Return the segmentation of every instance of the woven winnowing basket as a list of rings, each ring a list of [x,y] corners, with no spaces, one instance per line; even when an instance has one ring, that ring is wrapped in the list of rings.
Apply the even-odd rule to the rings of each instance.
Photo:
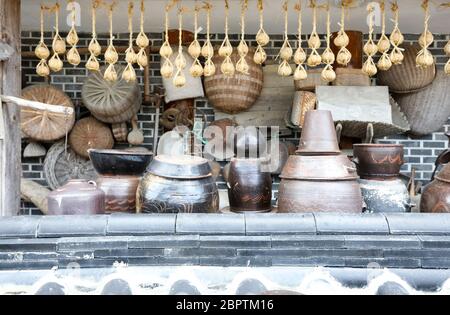
[[[206,95],[208,99],[216,109],[229,114],[235,114],[249,109],[257,100],[261,93],[263,85],[263,71],[261,66],[253,63],[253,52],[248,53],[246,60],[250,68],[248,76],[237,72],[232,76],[226,76],[222,74],[220,68],[223,58],[216,55],[213,59],[216,69],[215,75],[205,78],[204,82]],[[235,65],[240,58],[235,51],[231,58]]]
[[[417,43],[413,45],[402,45],[401,47],[405,49],[403,53],[405,58],[402,64],[393,66],[387,71],[379,71],[377,78],[377,85],[388,86],[392,93],[410,93],[419,91],[432,84],[436,76],[436,66],[433,66],[425,68],[417,67],[416,60],[417,55],[421,49]]]
[[[71,115],[49,112],[25,107],[21,109],[21,129],[25,135],[34,140],[47,142],[58,140],[64,137],[66,133],[70,132],[75,122],[75,111]],[[51,105],[57,105],[71,108],[75,108],[69,96],[61,90],[55,87],[45,84],[40,85],[33,85],[22,90],[22,97],[28,100],[35,101]]]
[[[127,82],[120,77],[125,67],[121,66],[116,66],[116,70],[119,78],[116,82],[109,82],[103,79],[104,66],[100,71],[91,73],[83,86],[82,95],[83,103],[90,111],[94,117],[103,122],[108,123],[119,123],[129,121],[134,117],[141,107],[142,101],[142,96],[138,82]]]
[[[439,70],[436,78],[433,84],[421,91],[408,94],[399,94],[394,96],[411,125],[411,129],[410,133],[417,136],[427,135],[439,130],[447,121],[447,120],[450,115],[450,77],[445,74],[443,70]]]
[[[98,121],[98,120],[93,117],[90,117],[79,120],[76,124],[71,133],[69,137],[69,143],[71,148],[79,155],[86,158],[89,158],[88,149],[112,149],[114,145],[114,141],[112,133],[110,127],[107,125]]]

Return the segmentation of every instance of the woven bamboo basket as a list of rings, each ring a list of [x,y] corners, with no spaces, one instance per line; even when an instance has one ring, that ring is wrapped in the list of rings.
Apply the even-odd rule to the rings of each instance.
[[[399,94],[416,92],[421,90],[432,84],[436,76],[436,67],[433,66],[426,68],[417,67],[416,62],[416,58],[421,48],[417,43],[413,45],[402,45],[401,47],[406,50],[403,52],[405,57],[403,63],[399,65],[394,65],[389,71],[380,71],[378,74],[377,84],[379,85],[388,86],[391,92]]]
[[[73,150],[68,147],[66,153],[66,149],[64,141],[61,141],[56,143],[50,148],[44,161],[44,174],[48,184],[54,190],[66,184],[69,179],[77,179],[96,180],[97,174],[94,169],[92,162],[76,154]]]
[[[298,91],[306,91],[315,92],[316,86],[324,86],[329,85],[327,82],[323,81],[321,77],[322,69],[312,69],[307,71],[308,75],[307,79],[303,80],[294,81],[295,89]]]
[[[436,79],[433,84],[421,91],[409,94],[398,94],[394,96],[400,107],[405,114],[411,126],[410,134],[418,136],[426,135],[437,131],[446,123],[450,114],[450,77],[445,74],[443,70],[438,70]]]
[[[100,122],[93,117],[90,117],[79,120],[74,127],[69,137],[69,144],[73,151],[79,155],[85,158],[89,158],[88,149],[112,149],[114,145],[114,140],[113,135],[109,126],[105,124]]]
[[[120,123],[129,121],[136,115],[140,108],[142,103],[142,96],[138,82],[127,82],[120,77],[125,67],[121,66],[116,66],[116,70],[119,78],[116,82],[109,82],[103,79],[104,66],[100,71],[91,73],[83,85],[82,96],[84,104],[90,111],[94,117],[103,122],[108,123]]]
[[[229,114],[234,114],[239,113],[248,109],[256,102],[261,93],[263,85],[263,71],[261,66],[254,63],[253,58],[253,52],[250,52],[245,58],[250,68],[248,76],[237,72],[232,76],[226,76],[222,74],[220,69],[223,58],[217,55],[213,59],[216,69],[216,74],[210,77],[205,77],[204,82],[206,95],[208,99],[216,109]],[[236,50],[231,57],[235,65],[239,59]]]
[[[307,111],[315,109],[317,101],[316,95],[314,93],[306,91],[297,91],[295,94],[291,115],[291,122],[293,125],[301,128],[303,125],[305,117]]]
[[[342,68],[336,68],[336,80],[331,85],[338,86],[371,86],[371,78],[360,69]]]
[[[75,120],[75,112],[70,115],[49,112],[44,110],[38,110],[26,107],[21,109],[21,128],[23,133],[28,137],[34,140],[46,142],[54,141],[63,138],[73,127]],[[35,101],[51,105],[58,105],[73,108],[75,108],[69,96],[61,90],[55,87],[46,84],[30,86],[22,90],[22,97],[28,100]]]

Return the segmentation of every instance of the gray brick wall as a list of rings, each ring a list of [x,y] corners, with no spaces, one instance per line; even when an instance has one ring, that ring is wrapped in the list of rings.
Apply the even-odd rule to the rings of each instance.
[[[447,147],[447,138],[442,134],[450,128],[450,120],[439,132],[417,139],[411,139],[406,136],[402,135],[380,140],[380,142],[405,144],[406,163],[402,169],[405,174],[410,173],[412,168],[416,168],[418,178],[425,181],[430,178],[436,156]],[[77,68],[65,63],[64,68],[60,73],[52,74],[49,83],[59,87],[69,94],[77,105],[77,116],[82,117],[89,113],[82,107],[81,94],[82,85],[89,72],[83,67],[89,56],[82,56],[82,62]],[[140,126],[144,132],[146,148],[152,149],[153,139],[153,131],[155,119],[155,109],[144,105],[139,114]],[[42,171],[43,158],[38,159],[23,159],[23,175],[45,185],[46,180]],[[35,74],[35,68],[38,62],[35,58],[24,58],[22,62],[23,78],[23,86],[46,81]],[[163,85],[159,70],[159,64],[160,58],[158,54],[151,54],[150,59],[150,75],[151,91],[154,91],[155,87]],[[437,58],[438,66],[442,68],[447,59],[444,55],[443,47],[450,38],[450,35],[436,35],[434,44],[431,50]],[[39,40],[40,34],[37,32],[27,31],[22,33],[22,51],[33,51]],[[207,99],[198,99],[196,103],[197,115],[206,115],[208,121],[214,121],[214,110],[208,103]],[[271,41],[266,50],[270,59],[275,59],[283,42],[283,35],[271,35]],[[162,33],[150,33],[151,45],[157,46],[162,44]],[[38,213],[33,205],[22,202],[22,214],[33,214]],[[116,45],[127,46],[128,34],[117,34]],[[87,47],[90,40],[90,34],[79,34],[80,38],[79,47]],[[220,45],[224,35],[215,33],[212,37],[213,45]],[[105,45],[109,35],[105,34],[99,34],[99,44]],[[295,133],[284,140],[298,143],[299,135]],[[418,35],[408,35],[404,35],[407,41],[417,41]],[[234,34],[229,37],[235,47],[238,43],[238,35]],[[277,195],[279,179],[275,177],[274,190],[274,199]],[[138,70],[138,79],[143,89],[143,80],[142,73]],[[52,33],[45,33],[47,43],[51,42]],[[219,189],[227,189],[221,178],[219,184]],[[251,47],[256,45],[255,40],[248,40]],[[295,40],[295,35],[290,35],[293,44]],[[248,38],[255,38],[249,34]],[[121,55],[121,60],[125,59]]]

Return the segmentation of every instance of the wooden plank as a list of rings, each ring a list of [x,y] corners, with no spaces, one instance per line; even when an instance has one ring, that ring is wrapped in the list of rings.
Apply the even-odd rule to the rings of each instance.
[[[235,119],[239,126],[244,126],[279,126],[285,129],[285,123],[284,118],[286,114],[286,111],[257,111],[253,112],[245,112],[234,115],[230,115],[220,112],[216,112],[216,119],[222,119],[226,118]]]
[[[19,107],[12,105],[8,105],[0,103],[3,112],[4,136],[3,144],[0,147],[1,164],[0,173],[0,216],[9,216],[18,215],[20,204],[21,152],[20,113]],[[12,48],[14,52],[7,61],[0,61],[0,94],[4,94],[14,96],[19,96],[21,92],[21,57],[20,53],[21,33],[21,18],[20,14],[21,0],[0,0],[0,37]]]

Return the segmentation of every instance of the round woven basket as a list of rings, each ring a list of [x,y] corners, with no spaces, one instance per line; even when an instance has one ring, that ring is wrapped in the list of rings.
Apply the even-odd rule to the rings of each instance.
[[[73,151],[82,157],[89,158],[88,149],[112,149],[114,145],[114,140],[112,132],[109,126],[105,124],[100,122],[93,117],[90,117],[79,120],[74,127],[69,137],[69,144]]]
[[[419,91],[430,85],[436,77],[436,66],[433,66],[426,68],[417,67],[416,60],[417,55],[421,49],[417,43],[413,45],[403,45],[400,47],[404,49],[404,61],[399,65],[395,65],[387,71],[379,71],[377,81],[377,85],[388,86],[391,92],[396,93],[410,93]]]
[[[34,140],[46,142],[54,141],[63,138],[72,128],[75,121],[75,111],[70,115],[50,112],[43,110],[38,110],[26,107],[21,108],[21,129],[25,135]],[[75,108],[69,96],[61,90],[55,87],[46,84],[30,86],[22,90],[22,98],[29,100],[44,103],[50,105],[57,105],[71,108]]]
[[[215,75],[205,78],[204,81],[206,95],[208,99],[216,109],[229,114],[234,114],[239,113],[248,109],[256,102],[261,93],[263,85],[263,71],[261,66],[254,63],[253,58],[253,52],[249,52],[245,59],[250,67],[248,76],[237,72],[232,76],[226,76],[222,74],[220,68],[224,58],[217,55],[212,59],[216,67],[216,71]],[[236,64],[240,57],[235,50],[231,57],[233,64]]]
[[[112,124],[125,122],[130,120],[136,115],[140,108],[142,103],[142,97],[138,82],[127,82],[120,77],[125,67],[121,66],[116,66],[116,70],[118,74],[119,80],[112,82],[105,81],[103,77],[104,67],[99,71],[91,73],[83,85],[82,96],[84,104],[90,111],[94,117],[103,122]]]
[[[411,126],[410,134],[418,136],[427,135],[437,131],[446,123],[450,114],[450,77],[445,74],[443,70],[438,70],[437,76],[433,84],[421,91],[409,94],[394,95],[394,97],[405,114]]]

